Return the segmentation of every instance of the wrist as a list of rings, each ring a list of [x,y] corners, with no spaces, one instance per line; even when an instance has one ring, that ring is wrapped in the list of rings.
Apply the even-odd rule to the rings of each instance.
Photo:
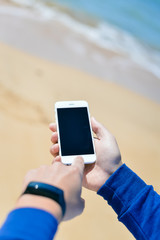
[[[100,176],[100,178],[101,178],[99,182],[100,183],[97,187],[96,185],[96,192],[100,189],[111,176],[123,165],[122,161],[119,162],[119,163],[109,168],[109,170],[105,171],[104,170]]]
[[[59,204],[55,201],[46,197],[42,196],[35,195],[29,194],[24,194],[26,195],[22,195],[18,200],[16,204],[16,208],[25,208],[27,207],[32,208],[36,208],[41,209],[48,212],[54,216],[57,220],[60,223],[63,217],[62,212],[62,210]]]
[[[120,161],[122,160],[118,161],[118,163],[114,164],[110,169],[109,173],[109,177],[108,178],[115,172],[123,165],[122,161]]]

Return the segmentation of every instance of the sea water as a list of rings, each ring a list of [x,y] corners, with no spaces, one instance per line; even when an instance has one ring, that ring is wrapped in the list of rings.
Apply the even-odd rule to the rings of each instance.
[[[81,0],[77,1],[73,0],[12,0],[15,2],[30,7],[34,8],[40,13],[39,17],[48,20],[54,19],[58,20],[69,27],[74,31],[82,35],[92,43],[96,44],[102,48],[111,50],[128,56],[133,62],[137,63],[160,79],[160,0],[86,0]]]
[[[148,44],[154,48],[160,50],[160,1],[158,0],[99,0],[82,0],[78,1],[72,0],[52,0],[52,2],[56,2],[65,6],[70,7],[74,11],[78,13],[83,12],[98,19],[103,22],[109,22],[114,25],[119,27],[121,29],[126,31],[130,33],[135,37],[144,42]]]

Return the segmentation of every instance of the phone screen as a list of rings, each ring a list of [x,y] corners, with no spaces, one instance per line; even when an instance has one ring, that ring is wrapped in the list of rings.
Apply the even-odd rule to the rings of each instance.
[[[61,148],[61,152],[62,156],[77,155],[94,154],[94,150],[92,141],[92,137],[90,127],[88,114],[87,107],[80,107],[76,108],[72,107],[74,108],[58,108],[57,111],[58,117],[59,131]]]

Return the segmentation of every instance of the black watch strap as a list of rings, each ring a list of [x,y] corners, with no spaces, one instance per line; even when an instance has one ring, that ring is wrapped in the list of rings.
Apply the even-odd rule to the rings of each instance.
[[[55,201],[61,206],[62,210],[62,212],[63,216],[64,216],[66,208],[66,204],[65,203],[63,190],[60,189],[56,187],[45,183],[39,182],[30,182],[27,187],[23,194],[30,194],[42,196],[49,198]]]

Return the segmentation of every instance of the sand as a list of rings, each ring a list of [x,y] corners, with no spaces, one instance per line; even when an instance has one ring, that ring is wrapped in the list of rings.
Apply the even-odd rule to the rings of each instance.
[[[20,51],[0,42],[0,93],[1,97],[0,104],[0,143],[1,149],[0,153],[1,165],[0,178],[1,200],[1,208],[0,221],[3,221],[8,211],[13,208],[17,198],[20,194],[24,175],[30,169],[35,168],[43,164],[50,164],[53,158],[49,153],[51,133],[48,128],[48,124],[54,120],[54,102],[60,100],[78,100],[83,99],[89,102],[91,115],[101,122],[116,136],[122,155],[123,161],[145,180],[148,184],[152,184],[159,194],[160,190],[159,184],[160,180],[159,174],[160,168],[160,150],[159,146],[160,136],[160,105],[150,100],[132,92],[113,83],[105,81],[69,67],[41,59]],[[86,205],[84,213],[79,217],[66,223],[62,223],[56,236],[56,240],[89,239],[95,240],[100,239],[134,239],[122,224],[118,222],[116,215],[103,199],[94,193],[83,189],[83,197],[86,201]]]

